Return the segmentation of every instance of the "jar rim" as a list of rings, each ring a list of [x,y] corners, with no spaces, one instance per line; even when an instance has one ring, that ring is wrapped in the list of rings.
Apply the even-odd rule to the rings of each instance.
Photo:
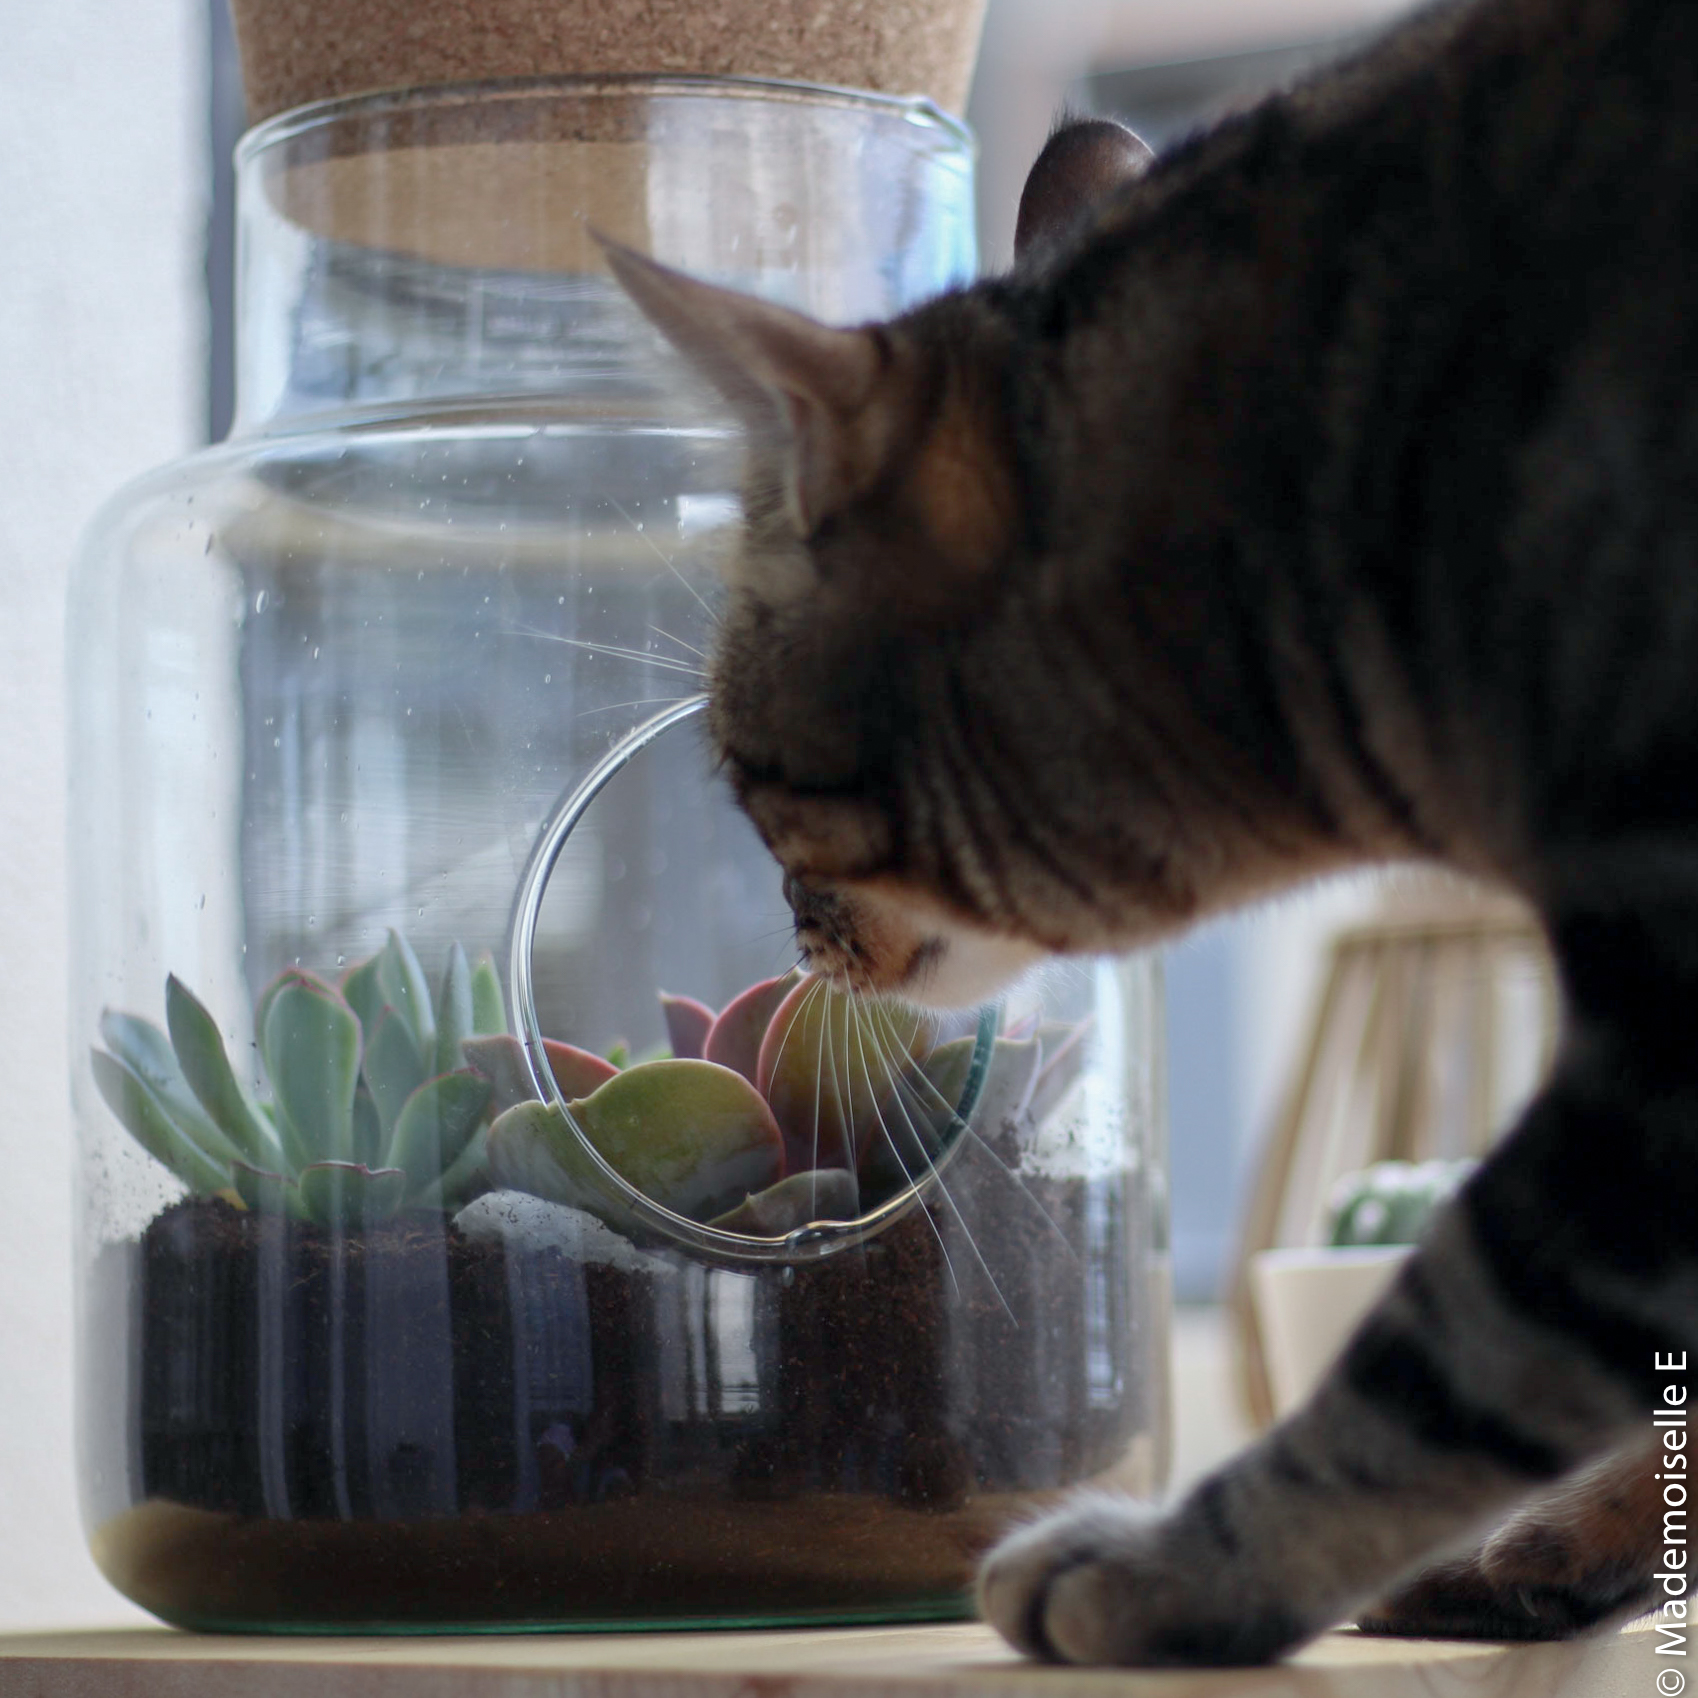
[[[347,119],[468,104],[476,101],[547,97],[653,99],[717,97],[751,102],[879,112],[933,129],[970,153],[976,153],[976,138],[966,122],[922,95],[901,95],[786,79],[650,73],[598,73],[460,81],[331,97],[280,112],[245,131],[233,154],[238,171],[263,154],[313,131]]]

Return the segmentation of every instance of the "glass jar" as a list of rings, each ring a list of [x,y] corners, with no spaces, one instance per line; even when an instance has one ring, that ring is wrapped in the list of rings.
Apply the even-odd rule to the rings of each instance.
[[[72,586],[73,1100],[80,1141],[79,1406],[83,1508],[95,1557],[118,1589],[172,1623],[217,1630],[402,1631],[915,1619],[963,1614],[972,1559],[1012,1512],[1086,1479],[1154,1490],[1165,1471],[1167,1295],[1158,986],[1148,961],[1058,966],[993,1010],[949,1020],[858,1008],[798,978],[779,874],[711,771],[694,710],[721,552],[737,517],[737,440],[606,276],[591,227],[693,271],[843,322],[890,314],[971,272],[971,138],[926,103],[772,83],[623,79],[488,85],[331,102],[268,122],[240,148],[238,418],[231,440],[126,488],[92,526]]]

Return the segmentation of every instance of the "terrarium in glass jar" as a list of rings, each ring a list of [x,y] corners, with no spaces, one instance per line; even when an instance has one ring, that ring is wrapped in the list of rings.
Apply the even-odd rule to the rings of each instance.
[[[927,104],[774,83],[623,80],[492,85],[339,101],[273,120],[242,146],[238,423],[230,441],[122,491],[92,528],[72,588],[73,1095],[80,1140],[79,1407],[83,1504],[96,1560],[123,1592],[170,1621],[203,1628],[317,1631],[583,1627],[949,1617],[964,1611],[972,1560],[1013,1512],[1087,1479],[1154,1489],[1165,1466],[1167,1272],[1155,970],[1146,962],[1060,965],[993,1008],[947,1016],[852,1000],[799,971],[779,873],[713,773],[696,712],[720,554],[737,519],[737,440],[606,275],[590,226],[694,271],[844,322],[890,313],[972,268],[970,138]]]

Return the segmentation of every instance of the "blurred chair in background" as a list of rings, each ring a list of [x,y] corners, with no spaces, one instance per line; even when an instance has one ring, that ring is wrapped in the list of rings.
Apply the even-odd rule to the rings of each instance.
[[[1455,1159],[1483,1154],[1534,1090],[1549,1063],[1557,1027],[1557,991],[1552,967],[1534,920],[1521,906],[1458,882],[1421,877],[1397,885],[1370,922],[1345,928],[1335,938],[1283,1109],[1261,1151],[1231,1275],[1228,1302],[1238,1347],[1240,1391],[1253,1422],[1266,1426],[1274,1412],[1263,1346],[1249,1287],[1250,1258],[1267,1248],[1324,1244],[1328,1196],[1341,1176],[1383,1160]]]

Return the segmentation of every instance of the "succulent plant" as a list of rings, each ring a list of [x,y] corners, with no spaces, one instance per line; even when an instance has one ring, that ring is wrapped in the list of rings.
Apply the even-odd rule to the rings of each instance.
[[[691,1219],[736,1232],[778,1236],[814,1220],[852,1219],[927,1173],[944,1151],[977,1047],[973,1035],[944,1038],[938,1019],[899,1005],[852,998],[819,978],[794,972],[749,987],[716,1012],[691,998],[661,995],[671,1053],[627,1064],[623,1044],[607,1059],[567,1044],[548,1043],[544,1050],[572,1118],[603,1161],[645,1197]],[[487,1165],[494,1184],[587,1209],[623,1232],[636,1226],[556,1107],[538,1101],[517,1039],[480,1039],[466,1047],[467,1061],[492,1081],[495,1117],[487,1139]],[[987,1120],[1052,1107],[1079,1071],[1078,1028],[1048,1032],[1052,1065],[1044,1067],[1044,1044],[1034,1032],[996,1041],[979,1095]]]
[[[304,970],[287,969],[263,991],[253,1024],[272,1098],[260,1102],[237,1079],[212,1016],[174,975],[166,982],[166,1032],[137,1016],[107,1011],[92,1062],[97,1087],[129,1133],[197,1194],[222,1194],[250,1207],[328,1223],[379,1220],[405,1207],[457,1209],[494,1185],[584,1209],[624,1233],[641,1229],[558,1109],[540,1101],[522,1043],[507,1033],[499,981],[487,955],[474,967],[454,944],[434,997],[412,948],[394,931],[380,953],[348,970],[336,987]],[[905,1189],[943,1156],[978,1044],[911,1008],[850,997],[819,978],[794,972],[750,986],[717,1012],[688,997],[660,996],[669,1045],[634,1062],[623,1042],[603,1056],[564,1042],[544,1041],[543,1054],[574,1121],[605,1164],[645,1197],[685,1217],[747,1234],[781,1235],[813,1220],[848,1220]],[[1081,1029],[1033,1027],[996,1039],[978,1095],[982,1121],[1043,1117],[1078,1076]]]
[[[1434,1210],[1461,1186],[1478,1162],[1466,1160],[1431,1160],[1420,1163],[1387,1160],[1342,1176],[1328,1197],[1328,1245],[1336,1248],[1414,1244]]]
[[[337,987],[302,969],[287,969],[268,985],[254,1008],[254,1031],[272,1099],[263,1102],[250,1093],[232,1069],[214,1018],[174,974],[166,981],[166,1031],[137,1016],[107,1010],[99,1025],[106,1048],[92,1050],[93,1076],[102,1096],[131,1135],[196,1194],[225,1194],[253,1208],[326,1223],[381,1219],[404,1207],[453,1208],[489,1187],[484,1170],[485,1123],[495,1090],[489,1077],[465,1064],[467,1043],[505,1030],[504,1008],[493,961],[486,955],[473,967],[459,944],[452,945],[434,997],[413,948],[393,929],[382,951],[348,970]]]

